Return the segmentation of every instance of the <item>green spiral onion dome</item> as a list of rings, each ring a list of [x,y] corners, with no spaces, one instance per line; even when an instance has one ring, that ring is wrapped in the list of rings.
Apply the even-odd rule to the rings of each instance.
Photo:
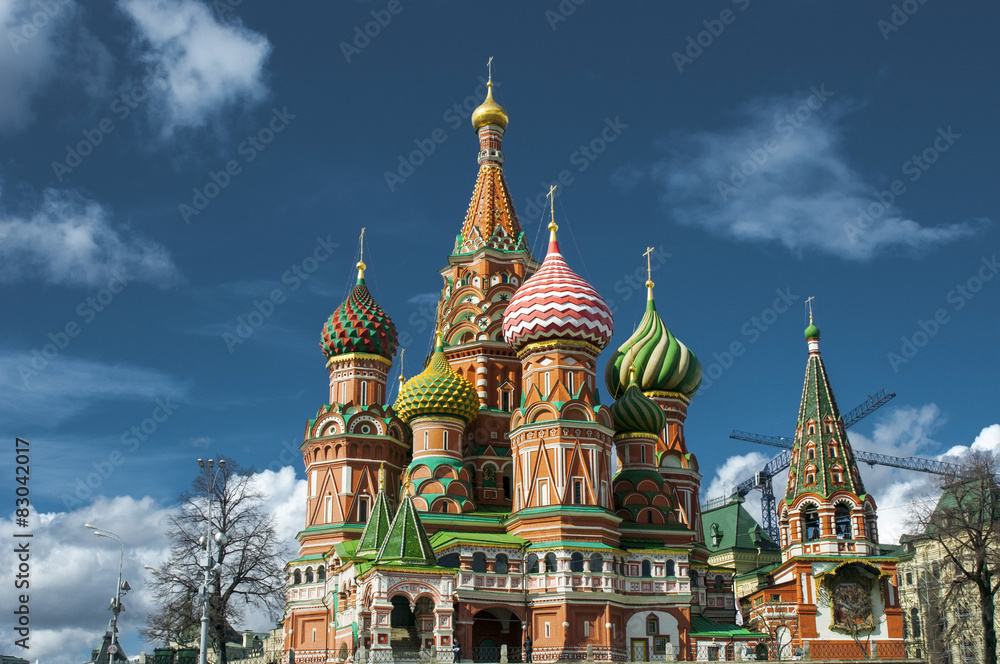
[[[666,417],[662,409],[654,402],[645,396],[635,380],[634,371],[630,371],[628,386],[623,395],[611,405],[610,409],[616,433],[642,433],[657,435],[664,429],[666,422]]]
[[[421,373],[405,382],[394,405],[395,413],[407,423],[418,417],[434,415],[457,417],[470,424],[476,417],[479,410],[479,401],[475,387],[467,380],[450,367],[445,356],[439,335],[435,350],[426,369]]]
[[[366,353],[392,359],[397,347],[397,333],[392,320],[374,300],[366,287],[363,274],[364,264],[359,262],[359,273],[357,281],[349,296],[329,318],[322,330],[320,346],[327,358],[352,353]]]
[[[695,354],[670,333],[657,313],[650,286],[645,313],[636,331],[611,357],[606,368],[605,382],[612,396],[616,398],[623,394],[627,386],[629,367],[634,365],[638,378],[638,385],[643,392],[657,391],[678,393],[689,398],[695,394],[700,386],[702,375],[701,365]]]

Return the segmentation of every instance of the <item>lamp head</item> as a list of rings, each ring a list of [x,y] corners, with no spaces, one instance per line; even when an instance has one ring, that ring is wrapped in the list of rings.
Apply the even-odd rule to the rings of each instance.
[[[200,458],[196,460],[198,461],[197,462],[199,466],[199,467],[203,468],[205,467],[204,460]]]
[[[220,531],[215,534],[215,539],[218,544],[222,547],[226,546],[228,543],[228,538],[225,533]]]

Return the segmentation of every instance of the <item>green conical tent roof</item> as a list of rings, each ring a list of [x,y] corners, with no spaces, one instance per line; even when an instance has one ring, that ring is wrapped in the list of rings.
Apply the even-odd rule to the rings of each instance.
[[[435,566],[437,562],[429,540],[410,497],[404,490],[400,503],[374,564],[396,564],[410,566]]]
[[[390,518],[388,510],[388,500],[385,492],[384,467],[379,469],[379,488],[369,520],[364,529],[355,552],[356,556],[369,555],[377,555],[390,529]]]
[[[818,328],[814,334],[808,335],[809,353],[798,419],[798,424],[785,499],[790,504],[802,493],[811,493],[827,498],[838,491],[846,491],[861,497],[865,491],[854,457],[852,448],[843,427],[840,413],[819,350]],[[815,481],[810,485],[806,480],[810,474]],[[835,481],[835,473],[840,482]],[[813,429],[808,428],[811,422]]]

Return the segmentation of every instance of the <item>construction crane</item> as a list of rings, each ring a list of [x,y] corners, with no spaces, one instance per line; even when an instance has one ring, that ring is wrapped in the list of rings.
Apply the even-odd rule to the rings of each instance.
[[[758,472],[735,487],[731,493],[743,497],[756,489],[761,491],[762,527],[776,543],[779,539],[775,498],[773,492],[772,478],[790,466],[792,449],[794,445],[794,439],[782,436],[769,436],[734,430],[729,438],[782,448],[786,450],[772,459]],[[917,457],[897,457],[853,449],[855,460],[867,463],[870,467],[881,465],[935,474],[956,475],[960,469],[959,465]],[[840,418],[847,429],[895,397],[895,393],[888,393],[884,389],[867,398],[864,402]],[[709,503],[708,507],[714,506],[718,499]]]

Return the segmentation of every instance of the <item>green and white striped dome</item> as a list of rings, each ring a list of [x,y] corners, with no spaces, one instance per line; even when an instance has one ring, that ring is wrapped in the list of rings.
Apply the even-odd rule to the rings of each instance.
[[[644,392],[674,392],[689,398],[695,394],[700,386],[702,375],[701,365],[695,354],[669,331],[657,313],[650,286],[645,313],[636,331],[612,356],[607,364],[605,380],[611,395],[616,398],[624,393],[628,384],[628,374],[630,365],[636,368],[638,386]]]

